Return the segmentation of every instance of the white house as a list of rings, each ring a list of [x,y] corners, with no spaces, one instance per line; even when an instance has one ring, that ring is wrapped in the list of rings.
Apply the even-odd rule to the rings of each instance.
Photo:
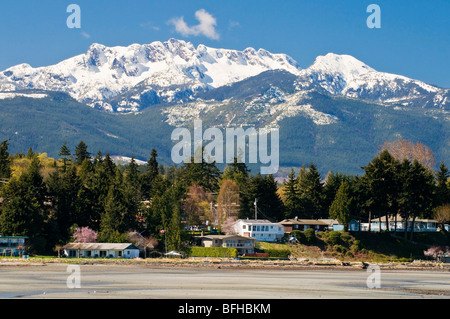
[[[139,257],[139,249],[131,243],[69,243],[63,246],[64,251],[64,255],[68,257],[101,257],[124,258],[135,258]]]
[[[268,220],[262,219],[238,219],[234,225],[235,231],[238,235],[245,237],[250,237],[255,238],[255,241],[265,241],[272,242],[279,241],[284,235],[284,226],[278,223],[274,223]]]

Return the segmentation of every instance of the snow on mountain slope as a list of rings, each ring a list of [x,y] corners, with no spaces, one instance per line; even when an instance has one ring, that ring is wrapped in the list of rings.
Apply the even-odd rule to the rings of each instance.
[[[173,39],[162,43],[158,41],[148,44],[135,44],[125,47],[109,47],[99,44],[92,44],[86,53],[73,57],[51,66],[34,68],[27,64],[21,64],[10,68],[0,73],[0,91],[10,91],[28,89],[38,89],[68,92],[76,100],[92,106],[111,111],[113,110],[108,100],[129,90],[144,81],[148,85],[163,87],[187,84],[192,87],[213,88],[229,84],[258,74],[266,70],[283,69],[293,73],[299,73],[300,67],[293,59],[284,54],[273,54],[262,49],[257,51],[251,47],[243,51],[223,49],[215,49],[200,45],[196,48],[189,42]]]
[[[421,81],[408,78],[404,76],[383,72],[379,72],[353,57],[348,55],[339,55],[331,53],[326,55],[317,57],[313,64],[300,72],[300,78],[305,84],[314,83],[332,94],[356,98],[368,99],[383,103],[393,104],[412,105],[422,107],[433,107],[446,108],[450,107],[449,90],[436,87],[425,83]]]

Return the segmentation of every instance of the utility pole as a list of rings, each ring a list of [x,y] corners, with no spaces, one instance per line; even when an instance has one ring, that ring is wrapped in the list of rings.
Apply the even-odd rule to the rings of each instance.
[[[254,207],[255,205],[255,220],[257,220],[257,198],[255,198]]]

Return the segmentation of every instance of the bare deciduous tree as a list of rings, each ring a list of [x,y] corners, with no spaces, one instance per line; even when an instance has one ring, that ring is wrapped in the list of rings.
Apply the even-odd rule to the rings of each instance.
[[[423,165],[432,170],[436,163],[434,155],[431,149],[427,146],[419,142],[415,143],[403,139],[399,139],[392,142],[386,142],[380,147],[381,149],[380,151],[386,150],[395,158],[400,161],[407,159],[412,162],[416,160]]]
[[[213,200],[213,195],[206,193],[203,187],[195,184],[192,184],[188,189],[188,193],[186,199],[183,203],[183,209],[187,215],[190,225],[203,224],[208,218],[210,214],[210,204]]]
[[[450,223],[450,204],[447,204],[437,207],[434,213],[434,219],[440,224],[442,229],[445,230],[444,225],[444,224],[449,223]]]
[[[236,217],[238,213],[239,203],[239,189],[235,182],[231,180],[224,180],[221,185],[217,201],[218,203],[218,219],[220,223],[230,217]]]

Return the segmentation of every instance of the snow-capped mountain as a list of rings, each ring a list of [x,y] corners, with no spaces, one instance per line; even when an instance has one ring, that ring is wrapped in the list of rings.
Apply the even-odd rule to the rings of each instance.
[[[149,44],[135,44],[125,47],[119,46],[109,47],[99,44],[92,44],[87,52],[65,60],[54,65],[34,68],[25,63],[11,67],[0,73],[0,92],[36,90],[65,92],[78,101],[98,109],[123,113],[136,112],[155,104],[182,104],[203,101],[206,96],[211,100],[217,100],[217,94],[204,94],[231,85],[269,71],[280,70],[288,72],[296,77],[295,93],[315,90],[329,94],[373,101],[379,103],[450,110],[450,89],[444,89],[402,76],[378,71],[349,55],[339,55],[331,53],[317,57],[312,65],[303,69],[292,58],[285,54],[274,54],[262,49],[248,48],[242,51],[207,47],[201,44],[195,47],[192,43],[174,39],[163,42],[156,41]],[[285,98],[292,102],[294,98]]]
[[[347,97],[365,99],[390,104],[397,104],[405,106],[432,107],[436,107],[446,109],[450,108],[450,90],[441,88],[427,84],[421,81],[408,78],[404,76],[383,72],[377,71],[364,63],[349,55],[339,55],[330,53],[326,55],[317,57],[313,64],[300,72],[300,82],[304,86],[308,86],[312,83],[319,86],[334,95],[342,95]]]
[[[68,93],[77,100],[90,106],[110,111],[139,111],[146,102],[172,102],[189,98],[195,92],[215,88],[242,80],[268,70],[283,69],[293,73],[298,73],[300,68],[294,60],[285,54],[273,54],[263,49],[248,48],[243,51],[210,48],[200,44],[196,49],[191,43],[180,40],[171,39],[163,43],[158,41],[148,44],[135,44],[125,47],[109,47],[99,44],[92,44],[86,53],[73,57],[51,66],[34,68],[27,64],[16,65],[0,73],[0,91],[11,91],[29,89],[60,91]]]

